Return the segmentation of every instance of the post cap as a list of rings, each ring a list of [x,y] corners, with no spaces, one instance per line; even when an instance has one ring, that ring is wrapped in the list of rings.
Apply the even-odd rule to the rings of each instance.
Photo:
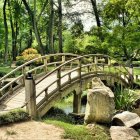
[[[128,67],[133,68],[133,64],[129,64],[131,65]]]
[[[32,73],[30,72],[28,72],[26,76],[26,79],[33,79]]]

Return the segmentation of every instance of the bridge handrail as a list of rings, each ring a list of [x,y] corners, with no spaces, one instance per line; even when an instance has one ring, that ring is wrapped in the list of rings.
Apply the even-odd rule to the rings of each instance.
[[[112,57],[108,56],[109,55],[97,54],[87,54],[89,55],[85,55],[77,57],[65,62],[65,63],[62,64],[57,67],[49,73],[47,74],[36,83],[37,85],[39,83],[51,74],[59,69],[67,64],[72,62],[76,60],[79,60],[86,57],[91,57],[92,55],[92,57],[96,56],[100,57],[98,56],[102,57],[100,56],[108,58],[111,60]],[[130,74],[128,70],[126,69],[125,65],[121,64],[119,65],[121,66],[125,69],[128,74]],[[125,73],[119,69],[118,70],[123,73]],[[111,64],[110,65],[111,67]]]
[[[40,59],[43,59],[47,57],[56,56],[76,56],[74,57],[80,56],[75,54],[69,53],[58,53],[56,54],[50,54],[43,56],[35,58],[27,62],[26,62],[23,64],[19,66],[7,74],[5,75],[1,78],[0,77],[0,82],[5,79],[12,74],[19,70],[32,63]]]
[[[13,70],[11,72],[2,77],[0,80],[0,85],[2,83],[2,81],[9,77],[8,76],[10,76],[12,74],[21,69],[21,70],[26,67],[25,66],[29,65],[29,64],[31,64],[34,62],[40,59],[44,60],[43,59],[46,59],[47,60],[48,58],[53,56],[55,57],[55,56],[61,56],[62,57],[65,56],[65,57],[68,56],[68,57],[71,56],[71,57],[76,57],[80,55],[72,54],[72,53],[59,53],[59,54],[49,54],[49,55],[42,56],[34,59],[35,59],[31,60],[21,65],[21,66],[19,66]],[[35,70],[36,70],[42,67],[49,66],[53,64],[57,64],[58,62],[52,62],[42,65],[35,68],[31,69],[28,71],[27,72],[24,72],[22,71],[22,73],[20,75],[2,87],[0,88],[0,96],[3,96],[3,97],[0,97],[0,101],[3,99],[4,96],[3,96],[3,90],[5,90],[7,87],[10,87],[11,89],[12,85],[15,82],[18,80],[22,78],[25,78],[25,76],[27,74],[27,72],[31,72]],[[64,63],[64,62],[62,62],[63,60],[62,61],[59,61],[59,63],[61,64],[61,63]],[[65,62],[66,60],[64,60]],[[23,79],[23,81],[25,80]],[[24,83],[22,85],[24,85]]]
[[[59,66],[55,68],[55,69],[48,73],[37,82],[36,81],[36,86],[38,84],[47,77],[54,73],[58,73],[61,69],[61,68],[69,63],[70,63],[76,60],[80,60],[79,61],[83,58],[93,56],[101,56],[109,58],[111,57],[107,55],[97,54],[99,55],[95,54],[89,54],[91,55],[86,55],[80,56],[76,58],[70,59],[72,60],[67,61]],[[90,66],[95,65],[97,64],[93,63],[92,64],[88,64],[80,66],[71,70],[62,76],[60,75],[59,79],[60,78],[61,79],[67,75],[68,75],[77,70],[81,68]],[[57,77],[56,81],[53,81],[53,83],[49,84],[47,87],[42,90],[41,91],[37,96],[37,97],[47,89],[53,84],[59,80]],[[125,75],[125,73],[119,69],[117,68],[115,69],[117,69],[122,73]],[[126,70],[125,68],[126,72],[128,72],[127,69]],[[104,66],[105,66],[104,62],[103,65]],[[106,65],[108,65],[107,63]],[[96,72],[98,72],[97,70]],[[127,76],[126,78],[128,78]]]
[[[79,56],[70,60],[69,60],[62,64],[57,67],[49,73],[47,74],[39,80],[36,84],[38,84],[43,80],[54,72],[61,68],[62,67],[68,64],[69,63],[70,63],[76,60],[79,60],[86,57],[95,56],[100,56],[101,57],[102,56],[110,58],[110,56],[101,54],[89,54],[87,55]]]

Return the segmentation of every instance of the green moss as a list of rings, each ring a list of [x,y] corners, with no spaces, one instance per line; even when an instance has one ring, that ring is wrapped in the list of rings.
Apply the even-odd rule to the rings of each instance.
[[[0,115],[0,125],[14,123],[15,122],[24,121],[29,119],[29,115],[23,110],[19,109],[15,110],[14,110]]]

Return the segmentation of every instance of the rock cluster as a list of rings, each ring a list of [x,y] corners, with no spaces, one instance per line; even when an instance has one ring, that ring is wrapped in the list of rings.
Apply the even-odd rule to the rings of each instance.
[[[106,87],[100,79],[96,77],[92,79],[92,89],[89,89],[87,95],[87,102],[86,106],[85,117],[84,119],[86,124],[92,123],[93,122],[106,123],[110,123],[115,110],[114,95],[112,91],[107,87]]]
[[[140,140],[140,137],[137,131],[138,129],[140,132],[140,118],[136,113],[132,113],[128,111],[125,111],[121,113],[119,113],[114,116],[115,108],[114,97],[114,93],[107,87],[106,87],[100,79],[96,77],[92,79],[92,88],[88,90],[87,97],[87,102],[86,107],[85,116],[84,120],[86,124],[94,123],[95,122],[104,123],[108,123],[112,124],[111,128],[110,129],[110,133],[112,140]]]
[[[112,121],[112,125],[114,125],[116,126],[112,126],[110,129],[110,132],[112,140],[120,140],[118,139],[125,140],[140,140],[140,137],[136,130],[139,129],[140,129],[140,118],[136,113],[132,113],[128,111],[124,111],[124,112],[118,114],[113,117]]]

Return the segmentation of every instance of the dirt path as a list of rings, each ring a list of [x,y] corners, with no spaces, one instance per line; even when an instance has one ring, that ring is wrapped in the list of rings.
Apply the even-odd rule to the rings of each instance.
[[[64,132],[64,130],[55,126],[43,123],[43,122],[30,121],[28,122],[24,122],[11,125],[5,126],[0,127],[0,140],[65,140],[62,137],[62,136]]]

